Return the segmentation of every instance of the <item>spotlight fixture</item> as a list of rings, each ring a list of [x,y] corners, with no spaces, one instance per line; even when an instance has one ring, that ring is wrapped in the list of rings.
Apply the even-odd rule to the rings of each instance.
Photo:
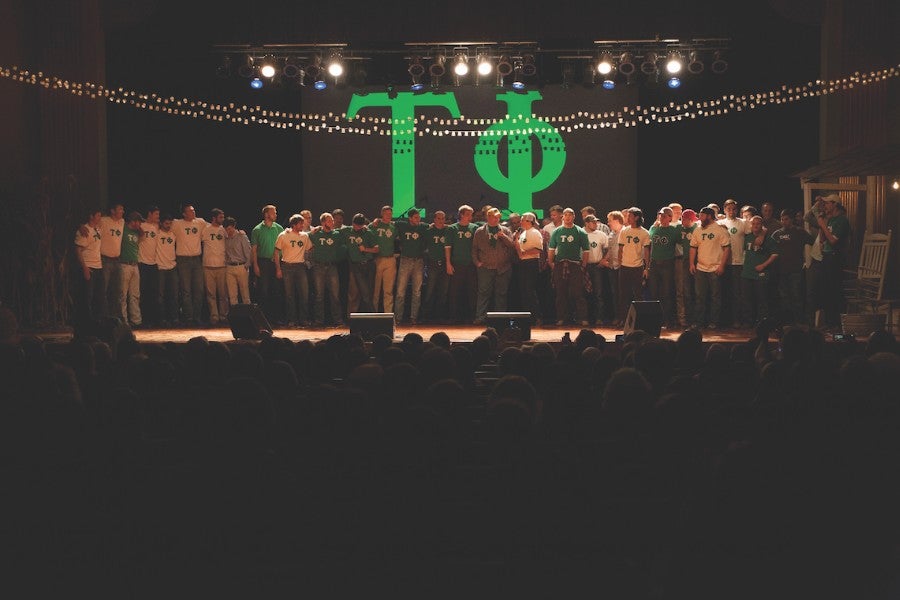
[[[285,63],[282,69],[282,73],[285,77],[293,79],[298,77],[302,80],[304,73],[296,58],[292,57],[285,58]]]
[[[689,73],[696,75],[700,74],[704,71],[705,65],[700,59],[697,51],[691,51],[689,56],[689,60],[687,68]]]
[[[615,89],[616,85],[615,81],[612,77],[607,77],[602,81],[601,86],[607,90],[611,90]]]
[[[682,83],[680,78],[676,77],[672,77],[667,80],[667,86],[671,89],[676,89],[680,87]]]
[[[411,59],[407,70],[411,77],[418,78],[425,74],[425,68],[422,64],[421,57],[417,56]]]
[[[525,77],[529,77],[534,76],[537,72],[537,68],[535,64],[535,58],[533,54],[524,54],[522,57],[521,70],[521,74]]]
[[[247,56],[242,63],[238,68],[238,74],[242,77],[246,78],[250,78],[255,75],[254,68],[254,62],[252,57]]]
[[[318,78],[315,82],[314,84],[314,88],[319,91],[323,90],[327,88],[327,83],[322,78]]]
[[[681,72],[683,65],[683,60],[681,56],[678,52],[669,52],[666,62],[666,71],[672,75],[676,75]]]
[[[633,62],[634,57],[632,53],[628,52],[625,52],[620,55],[619,60],[618,69],[620,73],[626,76],[632,75],[635,71],[635,66]]]
[[[306,74],[312,81],[317,82],[322,79],[321,55],[314,55],[310,60],[305,69]]]
[[[270,79],[275,76],[276,72],[276,59],[272,56],[264,56],[260,64],[260,75],[266,78]]]
[[[454,68],[454,74],[459,77],[463,77],[467,75],[469,71],[468,58],[465,53],[458,53],[455,60]]]
[[[341,59],[340,54],[334,52],[329,59],[327,67],[327,70],[330,75],[335,78],[338,78],[342,76],[344,72],[344,68]]]
[[[486,76],[490,75],[493,69],[493,66],[490,59],[487,55],[482,54],[477,57],[477,70],[478,74],[482,76]]]
[[[574,77],[574,68],[572,62],[564,62],[562,68],[562,85],[563,89],[568,89],[571,87],[572,81]]]
[[[891,186],[894,191],[900,190],[900,180],[894,180]]]
[[[411,90],[416,92],[418,91],[422,91],[425,87],[425,86],[422,82],[415,80],[414,80],[410,87]]]
[[[728,67],[728,63],[723,57],[721,51],[716,51],[711,65],[711,71],[716,74],[722,74],[727,71]]]
[[[596,69],[599,74],[604,76],[608,75],[613,71],[614,67],[613,60],[611,54],[605,51],[600,57],[599,61],[597,65]]]
[[[445,55],[441,54],[437,54],[432,58],[432,63],[429,67],[429,74],[434,78],[439,78],[445,74],[445,66],[444,64],[446,59]]]
[[[262,80],[258,77],[254,77],[254,78],[250,80],[250,87],[255,90],[258,90],[263,88],[264,84]]]
[[[658,56],[655,52],[647,52],[640,66],[641,72],[647,75],[657,74],[658,68],[657,64]]]
[[[224,56],[220,65],[216,69],[216,76],[220,78],[227,78],[231,76],[231,56]]]
[[[509,57],[504,55],[499,58],[497,66],[497,71],[500,76],[503,77],[509,76],[513,71],[513,65],[509,61]]]
[[[523,65],[522,61],[516,61],[514,69],[514,77],[513,81],[511,85],[514,90],[522,90],[525,88],[525,84],[523,80]]]

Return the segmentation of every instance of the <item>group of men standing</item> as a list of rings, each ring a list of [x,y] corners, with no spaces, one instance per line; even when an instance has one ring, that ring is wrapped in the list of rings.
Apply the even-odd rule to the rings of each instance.
[[[193,206],[185,205],[179,220],[150,206],[145,216],[115,204],[105,216],[93,210],[74,238],[82,277],[81,318],[116,316],[133,326],[223,325],[231,305],[250,302],[250,271],[255,283],[254,298],[273,322],[290,327],[342,325],[350,312],[392,312],[397,320],[484,324],[488,310],[529,310],[537,322],[622,325],[632,300],[660,300],[666,327],[717,327],[728,323],[722,317],[724,284],[733,327],[746,327],[772,315],[774,302],[783,318],[803,324],[817,308],[824,308],[828,325],[839,319],[842,258],[851,232],[836,193],[819,199],[804,220],[787,209],[775,220],[773,205],[765,203],[761,214],[730,199],[720,208],[712,204],[695,211],[674,203],[660,209],[648,231],[642,210],[636,207],[608,212],[605,225],[590,205],[581,209],[582,226],[575,225],[575,210],[553,205],[543,226],[534,213],[513,214],[501,224],[501,210],[486,205],[477,215],[471,205],[460,206],[451,225],[443,211],[436,211],[429,225],[415,208],[395,220],[391,206],[384,206],[372,221],[359,212],[345,225],[343,210],[321,214],[316,227],[308,210],[290,216],[287,229],[277,222],[277,207],[267,204],[249,237],[218,209],[210,211],[209,220],[197,217]]]

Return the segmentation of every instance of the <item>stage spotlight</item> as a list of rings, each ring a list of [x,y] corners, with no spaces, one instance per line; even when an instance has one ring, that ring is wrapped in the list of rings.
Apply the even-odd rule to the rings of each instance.
[[[516,61],[514,69],[514,77],[513,81],[511,85],[514,90],[522,90],[525,88],[525,84],[523,80],[523,65],[522,61]]]
[[[463,53],[459,53],[456,57],[454,67],[454,74],[459,77],[465,76],[469,73],[468,59],[467,55]]]
[[[298,63],[297,59],[292,57],[285,58],[285,63],[282,69],[282,73],[285,77],[293,79],[298,77],[302,80],[304,74],[303,70]]]
[[[605,76],[610,74],[613,71],[614,67],[612,56],[607,52],[604,52],[601,56],[597,65],[596,69],[598,73]]]
[[[657,62],[658,58],[657,54],[654,52],[647,52],[640,66],[641,71],[646,75],[651,75],[657,72],[658,70]]]
[[[615,89],[616,85],[615,80],[609,77],[603,80],[601,84],[603,88],[607,90],[611,90]]]
[[[238,73],[241,77],[248,78],[252,78],[255,74],[253,57],[246,56],[242,63],[238,68]]]
[[[700,74],[704,71],[705,65],[700,59],[697,51],[691,51],[689,57],[689,62],[687,68],[690,73],[696,75]]]
[[[509,61],[508,56],[501,56],[498,62],[497,67],[497,71],[500,76],[503,77],[509,76],[513,71],[513,65]]]
[[[667,80],[667,86],[671,89],[676,89],[680,87],[681,86],[681,82],[680,78],[676,77],[672,77]]]
[[[894,180],[891,186],[894,191],[900,190],[900,181],[896,180]]]
[[[425,88],[424,84],[418,81],[414,80],[410,87],[411,91],[421,91]]]
[[[563,89],[569,89],[571,85],[574,78],[574,67],[571,62],[565,62],[562,67],[562,85]]]
[[[714,58],[711,64],[711,69],[713,73],[718,74],[722,74],[727,71],[728,67],[728,63],[723,57],[721,51],[715,51]]]
[[[425,68],[422,64],[421,57],[416,56],[410,60],[410,63],[408,67],[408,72],[412,78],[418,78],[425,74]]]
[[[479,75],[484,76],[490,75],[493,69],[493,66],[489,57],[485,55],[480,55],[477,59],[477,71]]]
[[[227,78],[231,76],[231,59],[228,55],[224,56],[220,65],[216,69],[216,76],[220,78]]]
[[[276,71],[276,61],[274,57],[270,56],[265,56],[262,60],[260,64],[260,73],[263,77],[271,79],[275,75]]]
[[[263,82],[260,78],[256,77],[250,80],[250,87],[255,90],[263,89],[264,84]]]
[[[619,72],[626,76],[632,75],[635,71],[635,67],[633,61],[634,58],[633,54],[629,52],[621,53],[619,60],[618,68]]]
[[[442,54],[436,54],[432,59],[432,63],[429,67],[429,74],[433,77],[441,78],[446,72],[445,65],[446,56]]]
[[[327,70],[330,75],[335,78],[338,78],[342,76],[344,72],[344,68],[339,56],[340,55],[334,54],[329,60],[329,62],[327,66]]]
[[[537,68],[535,64],[535,58],[533,54],[524,54],[522,58],[521,71],[522,76],[529,77],[534,76],[537,72]]]
[[[676,75],[681,72],[683,65],[683,60],[680,54],[676,52],[670,52],[667,58],[666,65],[666,71],[672,75]]]
[[[327,88],[327,84],[324,80],[320,78],[315,81],[314,86],[315,89],[320,91],[325,89]]]
[[[321,56],[315,55],[310,60],[305,69],[305,73],[312,81],[317,82],[322,79]]]

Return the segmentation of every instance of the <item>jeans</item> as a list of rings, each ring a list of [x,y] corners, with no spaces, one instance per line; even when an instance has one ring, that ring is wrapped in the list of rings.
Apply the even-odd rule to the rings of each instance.
[[[617,308],[617,319],[623,322],[632,300],[641,301],[643,298],[643,269],[640,267],[625,267],[623,266],[619,268],[619,302]]]
[[[101,255],[102,267],[102,292],[99,301],[99,307],[101,316],[114,316],[124,319],[126,316],[121,314],[121,310],[120,297],[122,285],[121,280],[121,267],[118,257],[112,258]]]
[[[674,279],[675,284],[676,312],[679,323],[683,326],[686,326],[695,313],[694,304],[694,280],[693,276],[690,272],[688,259],[683,257],[677,257],[675,260]]]
[[[663,322],[667,324],[671,324],[674,318],[673,313],[673,291],[675,280],[675,261],[678,259],[655,260],[651,259],[648,282],[650,291],[650,300],[659,300],[661,305]]]
[[[275,265],[270,258],[259,257],[258,260],[260,274],[257,280],[257,284],[258,302],[262,310],[269,320],[277,322],[281,320],[280,297],[281,283],[277,282]]]
[[[803,310],[803,303],[801,294],[802,272],[794,273],[780,273],[778,283],[779,296],[781,301],[782,309],[787,317],[792,322],[801,324],[806,322],[806,316]]]
[[[201,256],[178,256],[176,261],[181,297],[182,318],[187,321],[195,321],[200,319],[202,310],[202,304],[204,296],[204,275]]]
[[[840,326],[840,315],[844,310],[843,281],[843,254],[835,252],[823,254],[822,264],[823,268],[823,307],[825,311],[826,324],[830,326]]]
[[[816,312],[823,307],[823,294],[824,270],[822,261],[818,261],[813,259],[806,272],[806,306],[808,323],[811,327],[816,325]]]
[[[362,312],[375,312],[371,301],[373,297],[372,288],[374,280],[375,264],[372,260],[357,263],[353,262],[349,262],[349,269],[350,281],[357,291],[357,302],[348,302],[351,311],[356,312],[356,307]],[[348,282],[348,289],[351,287]]]
[[[570,303],[575,302],[576,320],[581,321],[587,321],[587,304],[585,299],[583,273],[582,265],[578,262],[565,260],[555,261],[552,271],[552,280],[556,291],[555,300],[557,321],[564,321],[568,319]]]
[[[769,275],[767,272],[765,278],[755,279],[741,278],[743,306],[742,309],[747,318],[747,323],[757,323],[769,317],[769,296],[770,280]]]
[[[147,323],[154,324],[158,323],[160,317],[158,311],[158,270],[157,265],[139,263],[140,279],[141,311],[143,323]]]
[[[424,275],[424,258],[401,257],[398,272],[396,298],[394,306],[395,317],[398,321],[403,318],[404,314],[407,284],[411,281],[411,290],[412,298],[410,310],[410,319],[413,323],[418,319],[421,301],[421,293]]]
[[[90,280],[85,280],[83,274],[80,264],[77,273],[80,285],[80,298],[78,315],[78,319],[81,325],[88,325],[94,323],[106,315],[102,310],[103,300],[102,298],[105,293],[103,273],[102,269],[90,268]]]
[[[285,301],[285,317],[287,322],[297,324],[306,323],[309,319],[307,302],[309,293],[306,267],[304,263],[291,264],[282,262],[281,267],[283,278]]]
[[[496,269],[489,269],[482,267],[477,269],[477,298],[475,320],[480,323],[484,321],[492,298],[495,311],[507,311],[508,289],[513,269],[509,268],[502,272]]]
[[[339,295],[339,276],[336,263],[329,263],[317,262],[313,270],[313,274],[315,290],[315,320],[317,324],[325,324],[325,303],[326,291],[328,294],[329,308],[333,321],[339,325],[343,325]]]
[[[619,306],[621,302],[619,295],[620,288],[619,275],[620,268],[614,269],[610,268],[609,272],[610,296],[612,307],[612,311],[611,312],[614,320],[619,320]]]
[[[541,318],[541,312],[539,299],[537,291],[537,283],[540,270],[539,259],[528,259],[520,261],[519,268],[519,281],[521,302],[524,310],[531,312],[533,320],[535,321]]]
[[[730,279],[731,295],[731,314],[733,323],[749,323],[752,319],[752,310],[748,312],[749,303],[743,297],[745,285],[742,277],[743,265],[729,265],[727,271]]]
[[[178,321],[178,273],[176,268],[168,270],[158,269],[158,293],[157,300],[160,319],[172,323]]]
[[[120,264],[122,283],[119,301],[120,309],[124,318],[124,322],[137,326],[142,325],[142,317],[140,305],[141,297],[140,272],[137,264]]]
[[[429,261],[427,265],[427,271],[425,295],[423,307],[423,318],[434,320],[439,319],[445,319],[447,316],[447,305],[450,276],[446,273],[446,269],[444,261]]]
[[[604,288],[603,284],[605,268],[598,263],[587,264],[587,271],[590,278],[592,289],[589,297],[590,301],[589,310],[592,305],[596,322],[600,322],[603,320],[604,298]]]
[[[468,264],[466,265],[454,265],[454,274],[450,276],[449,289],[449,311],[451,320],[457,322],[461,321],[464,313],[467,315],[473,312],[476,302],[476,272],[474,264]],[[459,302],[461,294],[463,297],[463,303]]]
[[[697,270],[695,274],[696,309],[695,322],[700,325],[705,324],[718,324],[721,316],[721,282],[719,276],[714,272],[706,272]],[[707,297],[709,297],[709,311],[708,320],[706,320],[707,306]]]

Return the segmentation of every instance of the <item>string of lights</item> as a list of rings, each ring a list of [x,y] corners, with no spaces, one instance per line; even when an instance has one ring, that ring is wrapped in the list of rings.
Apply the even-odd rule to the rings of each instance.
[[[0,79],[38,86],[50,91],[62,91],[72,95],[153,112],[234,125],[257,126],[301,132],[346,134],[372,136],[409,135],[443,137],[501,137],[557,131],[568,133],[589,130],[627,128],[643,125],[671,124],[694,119],[715,117],[840,93],[900,76],[900,64],[827,80],[819,79],[800,85],[782,85],[778,89],[741,95],[726,94],[716,98],[645,107],[637,106],[602,112],[584,110],[564,115],[507,115],[501,118],[430,118],[423,115],[403,120],[372,116],[358,116],[348,120],[345,113],[296,113],[268,109],[263,107],[214,102],[113,88],[89,82],[76,82],[17,67],[0,67]],[[475,129],[503,123],[503,128]]]

